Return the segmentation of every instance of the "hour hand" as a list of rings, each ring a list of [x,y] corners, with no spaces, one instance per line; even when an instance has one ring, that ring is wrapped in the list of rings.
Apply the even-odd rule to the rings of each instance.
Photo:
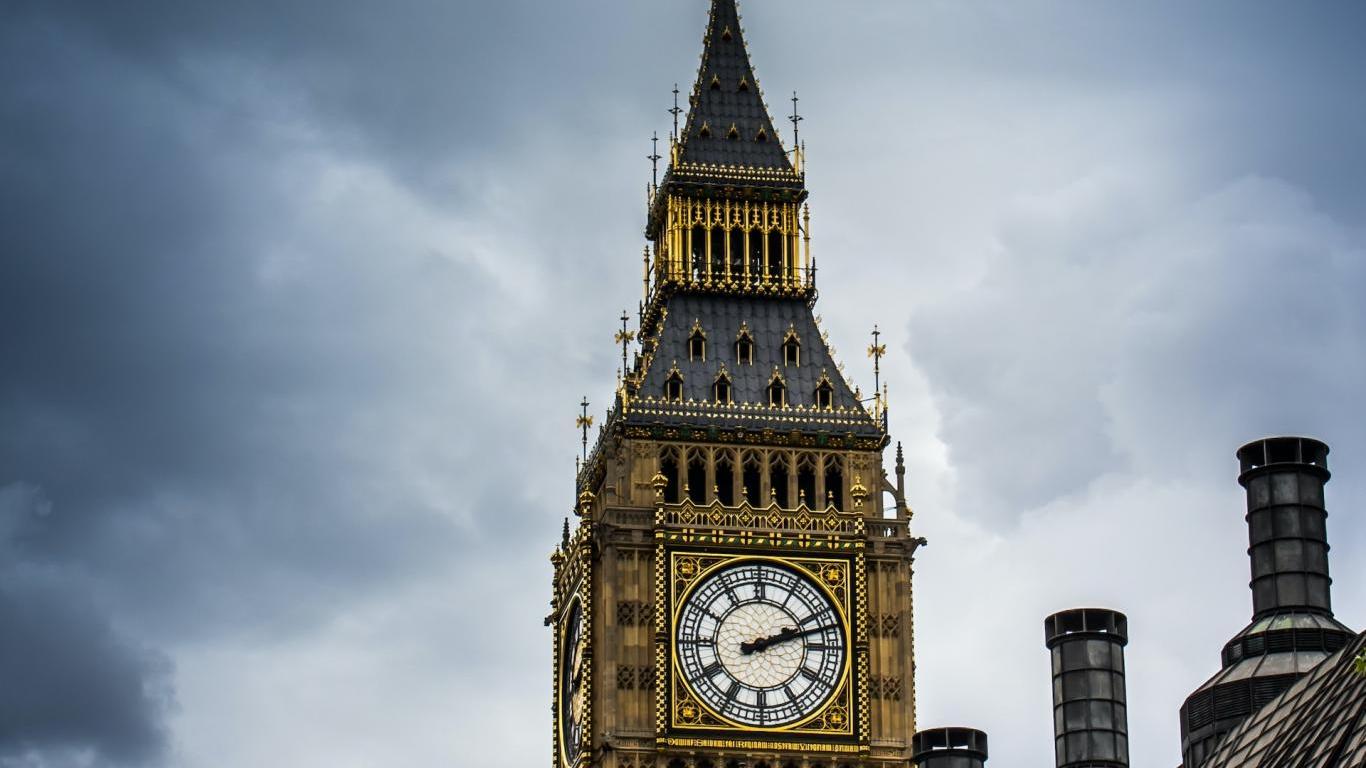
[[[741,652],[745,654],[751,654],[755,652],[763,650],[770,646],[793,638],[800,634],[796,627],[786,627],[776,634],[766,637],[759,638],[751,642],[741,643],[740,648]]]

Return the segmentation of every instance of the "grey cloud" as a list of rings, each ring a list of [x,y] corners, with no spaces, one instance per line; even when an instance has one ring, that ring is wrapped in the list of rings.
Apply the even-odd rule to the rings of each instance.
[[[1225,457],[1240,440],[1281,431],[1318,433],[1351,451],[1366,437],[1342,418],[1356,410],[1355,393],[1366,387],[1357,353],[1366,333],[1358,296],[1366,284],[1366,241],[1319,210],[1305,193],[1277,180],[1246,178],[1209,192],[1176,189],[1133,168],[1124,168],[1022,204],[1003,229],[989,279],[913,318],[911,356],[929,372],[944,410],[944,430],[971,509],[999,522],[1082,489],[1107,473],[1138,471],[1182,475],[1211,469],[1211,459]],[[1139,198],[1170,200],[1153,211],[1125,203],[1137,183]]]
[[[171,664],[166,657],[129,638],[91,598],[89,578],[57,567],[25,550],[25,540],[30,522],[50,514],[51,503],[38,488],[21,483],[0,487],[0,628],[0,678],[6,682],[0,689],[0,766],[61,765],[73,754],[93,756],[98,765],[140,766],[158,762],[167,748],[164,718],[174,703],[170,691]]]

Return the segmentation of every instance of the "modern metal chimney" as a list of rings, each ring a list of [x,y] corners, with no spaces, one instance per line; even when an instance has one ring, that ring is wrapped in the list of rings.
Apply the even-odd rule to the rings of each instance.
[[[970,728],[951,727],[925,730],[914,734],[912,741],[912,764],[914,768],[983,768],[988,756],[987,737],[984,732]]]
[[[1127,768],[1129,761],[1124,654],[1123,649],[1128,640],[1127,617],[1118,611],[1096,608],[1078,608],[1053,614],[1045,620],[1046,645],[1051,652],[1056,767],[1061,768]]]
[[[1332,617],[1324,487],[1330,476],[1327,465],[1328,445],[1306,437],[1272,437],[1248,443],[1237,451],[1240,466],[1239,483],[1245,488],[1253,601],[1253,622],[1224,646],[1221,671],[1190,695],[1180,710],[1184,768],[1200,768],[1224,736],[1329,655],[1346,645],[1355,634]]]

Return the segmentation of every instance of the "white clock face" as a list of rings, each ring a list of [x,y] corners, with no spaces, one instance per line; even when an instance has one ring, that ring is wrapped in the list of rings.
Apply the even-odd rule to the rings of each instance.
[[[679,611],[675,648],[682,676],[692,693],[716,714],[737,724],[761,727],[779,727],[795,723],[818,711],[836,691],[845,669],[847,641],[843,618],[830,597],[808,577],[768,561],[745,561],[722,568],[703,577],[688,594]]]

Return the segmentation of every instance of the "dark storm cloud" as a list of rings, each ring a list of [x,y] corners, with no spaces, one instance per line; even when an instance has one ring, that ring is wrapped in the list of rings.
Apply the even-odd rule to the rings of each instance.
[[[0,629],[0,742],[0,765],[26,765],[32,759],[65,754],[93,754],[102,763],[133,766],[154,763],[161,755],[165,735],[161,719],[171,705],[169,660],[122,635],[92,601],[87,577],[53,565],[23,548],[33,521],[50,513],[50,504],[35,487],[13,485],[0,489]]]
[[[460,588],[471,578],[525,595],[541,589],[562,503],[548,492],[569,484],[574,447],[535,436],[576,402],[562,391],[565,360],[592,359],[599,392],[610,388],[611,347],[580,352],[581,322],[561,322],[596,274],[564,254],[564,234],[578,227],[574,253],[636,253],[635,225],[616,235],[582,231],[579,213],[556,200],[573,168],[544,168],[546,157],[566,157],[563,128],[616,134],[614,104],[633,102],[629,88],[595,102],[605,113],[565,117],[589,83],[622,62],[606,45],[580,43],[605,11],[526,3],[418,4],[22,3],[0,9],[0,493],[43,499],[44,515],[16,514],[0,541],[11,562],[0,568],[0,628],[26,623],[5,638],[3,664],[24,665],[47,644],[51,651],[22,678],[5,676],[4,712],[24,714],[0,734],[0,755],[19,766],[193,763],[199,755],[257,765],[268,742],[228,738],[227,751],[176,738],[171,729],[192,731],[218,706],[266,710],[233,697],[254,681],[274,687],[348,647],[335,627],[372,624],[399,656],[365,684],[376,695],[410,696],[431,683],[447,691],[484,685],[481,668],[450,667],[449,658],[540,652],[541,598],[490,603],[486,592]],[[611,160],[575,181],[580,192],[638,203],[640,187]],[[485,711],[522,706],[540,676],[519,663]],[[575,82],[546,78],[545,52],[587,68]],[[248,649],[307,646],[307,663],[278,665]],[[71,692],[67,669],[90,672],[90,696],[61,708],[53,703]],[[470,632],[471,615],[485,615],[532,632]],[[402,675],[403,662],[438,650],[434,674]],[[359,665],[293,685],[325,690]],[[389,618],[382,610],[405,599],[422,606]],[[529,528],[544,529],[543,546],[524,547]],[[242,711],[230,711],[223,721],[250,730]],[[306,762],[326,747],[300,739]],[[517,541],[513,557],[490,556]],[[559,466],[547,476],[527,466]],[[437,600],[427,588],[455,590]]]

